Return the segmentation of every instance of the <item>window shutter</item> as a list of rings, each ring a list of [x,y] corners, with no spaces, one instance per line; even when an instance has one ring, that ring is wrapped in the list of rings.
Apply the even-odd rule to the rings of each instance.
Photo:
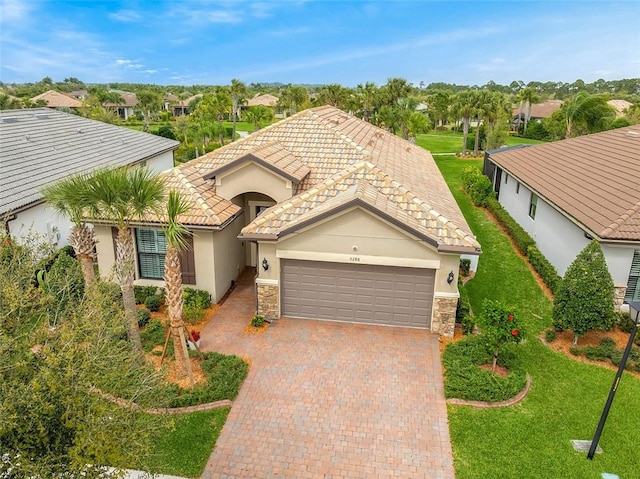
[[[640,250],[635,250],[630,271],[629,276],[626,293],[625,294],[624,302],[636,301],[640,300],[639,280],[640,272]]]
[[[196,283],[196,278],[195,263],[193,243],[193,238],[191,234],[186,237],[186,248],[182,251],[180,256],[182,272],[182,284],[195,285]]]
[[[140,277],[144,278],[159,279],[163,279],[164,273],[164,263],[166,248],[166,239],[163,230],[147,229],[136,229],[136,243],[138,254]]]

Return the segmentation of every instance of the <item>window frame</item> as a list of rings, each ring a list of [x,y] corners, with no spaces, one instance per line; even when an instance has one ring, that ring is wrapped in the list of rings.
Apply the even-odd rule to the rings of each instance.
[[[535,220],[536,215],[537,211],[537,207],[539,196],[533,192],[531,192],[531,196],[530,198],[528,216],[533,220]]]
[[[141,279],[158,280],[164,280],[164,264],[166,253],[166,238],[162,229],[152,228],[135,228],[135,239],[136,253],[138,265],[138,276]],[[142,238],[142,235],[148,235],[153,233],[153,241],[149,238]],[[152,270],[146,269],[151,265]],[[147,243],[140,243],[144,241]]]

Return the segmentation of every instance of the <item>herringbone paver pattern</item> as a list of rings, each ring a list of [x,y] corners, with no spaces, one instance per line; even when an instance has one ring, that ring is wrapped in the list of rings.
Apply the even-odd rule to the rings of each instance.
[[[242,332],[254,311],[255,301],[251,277],[245,277],[203,332],[200,345],[204,349],[236,354],[251,360],[250,371],[206,467],[203,478],[384,478],[388,477],[449,479],[454,477],[437,337],[426,331],[284,318],[274,323],[264,335],[249,335]]]

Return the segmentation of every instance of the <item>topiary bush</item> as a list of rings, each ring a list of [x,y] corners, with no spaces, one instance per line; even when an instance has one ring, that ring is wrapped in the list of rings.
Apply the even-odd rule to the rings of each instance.
[[[149,296],[145,299],[144,303],[147,309],[152,312],[156,312],[160,309],[161,303],[161,301],[160,296],[154,294],[154,295]]]
[[[531,236],[517,223],[495,198],[491,198],[487,200],[487,207],[505,229],[514,242],[519,251],[526,256],[528,248],[535,245],[535,242]]]
[[[493,355],[493,372],[495,370],[500,349],[507,344],[518,344],[524,339],[524,332],[517,315],[513,308],[508,307],[501,302],[493,300],[485,299],[483,303],[482,312],[478,318],[477,321],[482,333],[481,335],[488,349]]]
[[[609,330],[613,327],[616,317],[614,311],[614,286],[612,278],[607,266],[603,251],[598,241],[592,240],[578,255],[569,267],[555,297],[553,311],[553,322],[556,327],[573,331],[574,335],[574,345],[577,345],[580,336],[593,329]]]
[[[458,300],[456,311],[456,322],[462,322],[464,318],[470,314],[471,307],[468,292],[464,286],[462,286],[460,280],[458,286],[460,296]]]
[[[487,205],[487,201],[491,198],[495,198],[492,181],[477,168],[469,166],[464,169],[462,178],[463,180],[463,186],[465,190],[469,195],[476,206],[483,207]]]

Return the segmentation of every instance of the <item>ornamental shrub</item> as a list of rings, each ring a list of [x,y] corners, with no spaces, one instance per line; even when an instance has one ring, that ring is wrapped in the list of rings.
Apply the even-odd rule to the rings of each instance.
[[[528,248],[535,245],[535,241],[531,237],[510,215],[494,197],[487,200],[487,207],[505,229],[515,244],[518,249],[523,255],[527,255]]]
[[[502,346],[511,343],[519,344],[525,336],[516,313],[513,309],[498,301],[486,299],[483,303],[482,314],[478,317],[477,321],[488,350],[493,353],[493,371],[495,371],[499,351]]]
[[[614,286],[612,278],[607,266],[603,252],[598,241],[594,240],[581,251],[568,269],[555,297],[553,312],[553,323],[556,328],[570,330],[574,333],[574,345],[577,345],[580,336],[593,329],[600,329],[607,330],[612,328],[615,322],[614,303]]]
[[[469,166],[464,169],[462,178],[465,191],[469,194],[474,204],[477,206],[483,207],[487,205],[489,198],[494,198],[493,186],[491,180],[479,170],[477,168]]]
[[[139,327],[143,327],[147,325],[149,323],[150,319],[150,313],[148,309],[144,308],[141,308],[137,309],[137,319],[138,325]]]
[[[470,274],[471,260],[467,258],[461,258],[460,261],[460,267],[459,267],[461,275],[466,277]]]
[[[540,251],[536,246],[532,245],[527,248],[527,256],[532,266],[538,273],[544,282],[555,295],[557,291],[562,278],[558,275],[556,268],[551,263]]]
[[[260,315],[254,315],[251,321],[251,325],[254,327],[259,328],[263,326],[265,322],[264,317]]]
[[[160,296],[154,294],[154,295],[149,296],[145,299],[144,303],[147,309],[152,312],[156,312],[160,309],[161,301]]]

